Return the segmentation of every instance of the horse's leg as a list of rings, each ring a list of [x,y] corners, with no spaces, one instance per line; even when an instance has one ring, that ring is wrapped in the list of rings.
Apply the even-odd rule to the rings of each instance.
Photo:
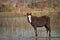
[[[46,25],[45,24],[46,32],[46,40],[48,40],[48,37],[47,39],[48,35],[48,29]]]
[[[49,40],[51,40],[51,30],[50,25],[45,25],[45,27],[47,31],[48,34],[49,31]]]
[[[35,35],[35,40],[37,40],[37,27],[34,27]]]
[[[49,26],[49,40],[51,40],[51,28]]]

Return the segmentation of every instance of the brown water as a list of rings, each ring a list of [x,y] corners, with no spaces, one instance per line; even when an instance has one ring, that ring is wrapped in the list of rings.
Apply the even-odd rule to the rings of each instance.
[[[34,30],[33,27],[27,22],[27,19],[23,17],[12,17],[12,18],[9,17],[8,19],[4,17],[3,18],[0,18],[0,25],[1,27],[0,27],[0,40],[35,40]],[[46,29],[44,27],[43,28],[38,28],[38,40],[46,40],[46,36],[47,34],[46,34],[46,31],[45,31]],[[52,31],[51,32],[52,37],[51,40],[60,40],[60,29],[55,29],[52,27]],[[54,29],[54,30],[53,29]]]

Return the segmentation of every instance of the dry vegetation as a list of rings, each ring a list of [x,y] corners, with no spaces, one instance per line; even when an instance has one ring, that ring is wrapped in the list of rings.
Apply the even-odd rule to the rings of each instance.
[[[50,16],[51,20],[51,27],[57,28],[56,27],[56,25],[59,29],[60,27],[59,28],[60,24],[59,26],[60,22],[60,17],[59,19],[60,15],[59,17],[60,13],[60,10],[57,6],[55,9],[51,7],[49,8],[50,7],[45,7],[41,9],[42,8],[31,8],[25,7],[27,8],[22,9],[24,8],[21,8],[20,13],[16,12],[17,11],[13,12],[0,12],[0,17],[8,17],[6,18],[11,17],[20,17],[24,19],[24,21],[26,17],[26,13],[32,12],[31,13],[36,16],[41,16],[46,15]],[[23,23],[21,22],[23,25],[24,26],[26,25],[23,24],[24,22]],[[20,24],[19,22],[18,24]],[[18,6],[18,8],[19,8],[19,7]],[[59,13],[58,14],[58,12],[59,12]],[[20,20],[21,20],[21,19],[20,18]],[[57,21],[57,19],[58,19],[58,20]],[[23,20],[22,19],[22,21],[23,21]]]

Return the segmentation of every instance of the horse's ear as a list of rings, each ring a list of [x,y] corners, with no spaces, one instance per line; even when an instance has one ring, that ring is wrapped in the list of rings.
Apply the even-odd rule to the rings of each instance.
[[[32,13],[27,13],[27,15],[32,15]]]
[[[29,14],[28,12],[27,15]]]
[[[29,14],[32,15],[32,13]]]

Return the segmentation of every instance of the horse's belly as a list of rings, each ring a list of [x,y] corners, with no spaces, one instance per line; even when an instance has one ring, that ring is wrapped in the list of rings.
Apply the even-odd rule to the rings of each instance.
[[[37,24],[38,27],[44,26],[46,24],[44,23],[40,23],[42,24]]]
[[[34,26],[41,27],[45,25],[45,23],[32,23]]]

